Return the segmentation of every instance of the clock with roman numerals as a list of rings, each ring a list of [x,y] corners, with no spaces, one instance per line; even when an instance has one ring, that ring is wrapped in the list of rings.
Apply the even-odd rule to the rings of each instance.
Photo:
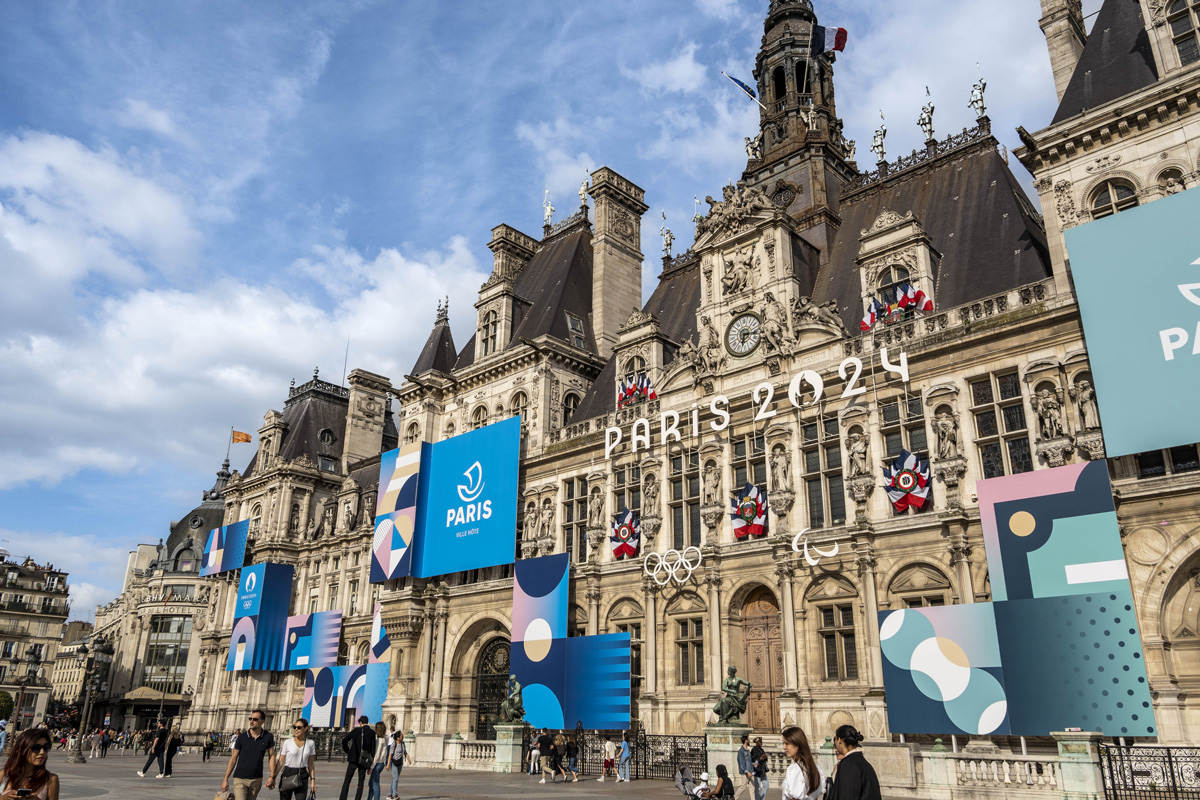
[[[752,353],[758,346],[762,338],[761,321],[757,315],[751,312],[747,312],[736,317],[730,324],[727,330],[725,341],[728,351],[736,357],[743,357]]]

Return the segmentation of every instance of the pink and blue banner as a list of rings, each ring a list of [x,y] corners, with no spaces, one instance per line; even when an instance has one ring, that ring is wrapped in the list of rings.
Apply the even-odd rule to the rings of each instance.
[[[249,527],[249,519],[210,530],[206,539],[201,561],[200,576],[205,577],[242,567],[245,559],[245,551]]]

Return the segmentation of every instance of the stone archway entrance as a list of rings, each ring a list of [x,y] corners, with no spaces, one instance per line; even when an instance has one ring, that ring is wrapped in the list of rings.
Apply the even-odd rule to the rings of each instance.
[[[496,740],[495,726],[499,719],[500,704],[506,699],[509,670],[510,644],[509,640],[497,638],[485,645],[477,661],[475,670],[476,682],[475,698],[477,703],[475,731],[478,740]]]
[[[747,723],[756,731],[776,732],[780,730],[778,697],[784,686],[784,669],[780,611],[774,597],[768,589],[760,586],[747,597],[741,612],[746,677],[753,685],[747,705]]]

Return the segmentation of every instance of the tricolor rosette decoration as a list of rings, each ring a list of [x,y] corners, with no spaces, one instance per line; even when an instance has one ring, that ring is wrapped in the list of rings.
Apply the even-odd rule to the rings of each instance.
[[[902,512],[910,507],[922,509],[927,499],[930,489],[930,469],[928,461],[921,459],[903,448],[890,467],[883,467],[883,472],[887,494],[897,512]]]
[[[751,536],[761,536],[767,532],[767,503],[765,491],[761,491],[757,486],[747,483],[739,492],[733,503],[733,512],[731,516],[735,535],[739,540]]]
[[[614,519],[610,541],[614,558],[629,557],[636,557],[640,542],[640,520],[627,507]]]

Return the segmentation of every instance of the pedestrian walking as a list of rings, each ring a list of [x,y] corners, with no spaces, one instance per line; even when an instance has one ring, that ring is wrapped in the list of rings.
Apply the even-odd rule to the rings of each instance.
[[[100,743],[100,758],[106,758],[107,752],[113,740],[112,735],[110,730],[106,728],[102,731]]]
[[[148,748],[147,760],[142,770],[137,772],[139,778],[143,777],[153,762],[157,759],[159,770],[155,778],[163,778],[165,771],[165,759],[169,733],[164,720],[158,720],[158,727]]]
[[[172,775],[172,768],[173,758],[182,746],[183,742],[181,732],[179,727],[175,727],[171,731],[167,746],[164,777],[169,779]]]
[[[881,792],[878,778],[872,766],[866,759],[860,746],[865,737],[851,725],[842,725],[836,729],[834,736],[834,745],[838,760],[834,770],[832,784],[826,796],[831,800],[881,800]]]
[[[540,773],[540,760],[541,752],[537,742],[539,737],[534,736],[530,748],[528,756],[528,774],[533,775]]]
[[[8,736],[7,727],[7,720],[0,720],[0,754],[3,753],[7,745]]]
[[[616,746],[609,736],[604,736],[602,774],[598,781],[603,782],[611,769],[614,775],[616,774],[615,764],[616,750]]]
[[[751,758],[754,764],[755,786],[755,800],[765,800],[769,788],[768,769],[767,765],[768,757],[763,745],[762,737],[755,737],[754,746],[751,751]]]
[[[256,709],[249,716],[249,728],[233,741],[220,792],[228,792],[232,776],[234,800],[256,800],[263,785],[263,758],[268,760],[268,774],[265,785],[268,790],[273,788],[276,762],[274,734],[264,728],[265,712]]]
[[[342,738],[342,747],[348,758],[347,769],[339,800],[347,800],[351,778],[357,773],[358,782],[355,800],[362,800],[363,788],[367,772],[373,767],[376,741],[376,734],[370,726],[368,716],[359,716],[359,726]]]
[[[741,735],[741,746],[737,753],[737,769],[739,774],[738,785],[734,795],[740,800],[749,800],[756,797],[754,764],[751,751],[749,735]]]
[[[0,775],[0,796],[7,798],[27,797],[33,800],[59,800],[59,777],[47,769],[48,757],[53,745],[50,732],[43,728],[32,728],[20,733],[15,739],[13,748]]]
[[[782,792],[782,800],[815,800],[823,794],[825,788],[823,778],[811,750],[807,737],[800,727],[790,726],[782,731],[783,750],[789,761],[783,781]]]
[[[546,775],[550,773],[553,783],[552,756],[552,749],[553,741],[549,734],[548,729],[543,728],[541,734],[538,738],[539,764],[542,777],[539,783],[544,784]]]
[[[629,767],[632,753],[631,750],[628,731],[622,734],[622,740],[620,744],[620,749],[617,781],[629,782]]]
[[[299,718],[292,724],[292,736],[285,741],[280,749],[280,755],[272,772],[272,776],[279,788],[281,800],[304,800],[316,794],[315,763],[315,742],[308,739],[309,725],[307,719]]]
[[[382,772],[387,766],[389,758],[389,742],[385,725],[382,721],[375,724],[374,729],[376,736],[375,750],[368,785],[368,800],[382,800],[380,783]]]
[[[393,733],[390,755],[390,762],[391,782],[388,800],[398,800],[398,784],[405,759],[411,765],[411,760],[405,744],[403,732]]]
[[[578,782],[578,758],[579,748],[574,735],[567,738],[566,749],[567,768],[573,776],[573,782]]]
[[[561,774],[564,778],[564,783],[569,781],[565,767],[566,755],[566,737],[560,732],[555,735],[553,744],[554,756],[552,760],[552,782],[556,782],[558,774]]]

